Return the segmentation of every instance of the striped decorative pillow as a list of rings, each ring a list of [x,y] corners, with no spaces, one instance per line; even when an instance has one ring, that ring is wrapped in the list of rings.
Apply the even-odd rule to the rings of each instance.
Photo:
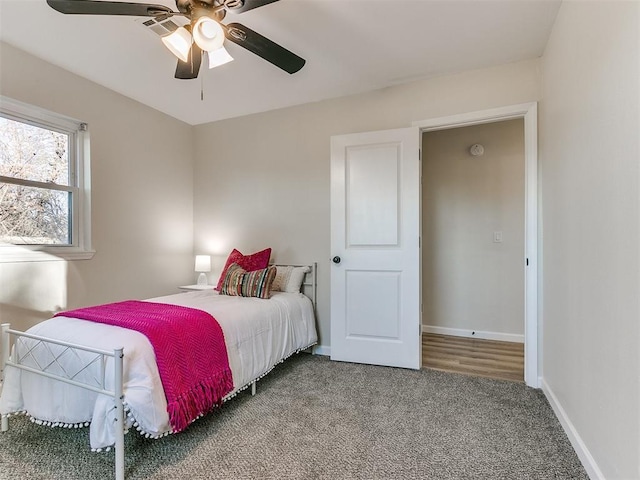
[[[233,296],[252,297],[267,299],[270,297],[272,284],[276,275],[276,267],[272,266],[264,269],[248,272],[234,262],[227,270],[220,290],[220,294]]]
[[[215,289],[220,290],[228,269],[234,262],[247,271],[252,271],[267,268],[269,265],[269,261],[271,253],[271,248],[267,248],[263,250],[246,256],[236,249],[232,250],[227,259]]]

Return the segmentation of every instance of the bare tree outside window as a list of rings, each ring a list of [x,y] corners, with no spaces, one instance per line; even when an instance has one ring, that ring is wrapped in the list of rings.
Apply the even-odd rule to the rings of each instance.
[[[72,243],[70,229],[72,214],[72,184],[69,153],[70,140],[67,134],[7,118],[0,117],[0,242],[7,244],[22,245],[68,245]]]

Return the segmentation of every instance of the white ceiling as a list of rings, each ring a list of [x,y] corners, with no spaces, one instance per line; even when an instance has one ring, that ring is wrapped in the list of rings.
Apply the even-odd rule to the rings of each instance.
[[[203,68],[197,80],[178,80],[173,78],[176,61],[157,36],[139,24],[139,17],[64,15],[50,8],[44,0],[0,0],[0,40],[192,125],[377,89],[439,75],[541,57],[562,0],[283,0],[240,14],[228,14],[223,23],[240,22],[308,60],[297,74],[290,75],[231,42],[224,43],[236,61],[212,70]],[[164,4],[175,9],[174,0],[128,0],[140,3]]]

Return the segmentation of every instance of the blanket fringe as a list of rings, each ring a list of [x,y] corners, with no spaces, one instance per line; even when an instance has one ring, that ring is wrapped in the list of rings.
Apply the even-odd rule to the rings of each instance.
[[[51,421],[40,419],[32,415],[26,410],[19,411],[3,414],[0,417],[4,418],[8,418],[12,416],[27,416],[30,422],[34,423],[41,426],[47,426],[53,428],[60,428],[75,429],[87,427],[91,424],[87,421],[84,422],[70,423],[55,421]]]
[[[194,385],[191,389],[177,397],[174,401],[167,405],[170,422],[175,432],[183,431],[193,421],[221,404],[224,396],[233,389],[233,382],[230,368],[217,375],[211,376]]]

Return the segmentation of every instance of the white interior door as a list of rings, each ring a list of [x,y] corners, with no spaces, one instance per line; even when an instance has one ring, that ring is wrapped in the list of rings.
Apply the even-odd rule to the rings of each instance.
[[[421,365],[420,297],[420,186],[419,129],[412,128],[336,136],[331,138],[331,246],[332,250],[331,293],[331,359],[335,360],[419,369]]]

